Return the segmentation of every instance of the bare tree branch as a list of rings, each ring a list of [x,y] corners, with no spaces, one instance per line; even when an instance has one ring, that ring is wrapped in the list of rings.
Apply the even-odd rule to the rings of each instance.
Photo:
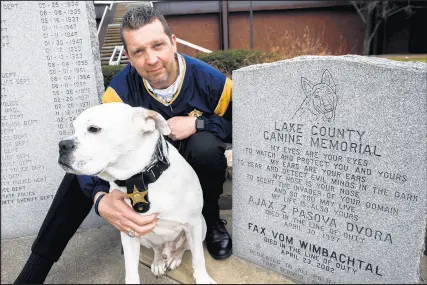
[[[418,6],[409,5],[407,6],[411,8],[422,9],[427,9],[427,6]]]
[[[350,2],[353,6],[365,25],[365,33],[363,49],[364,49],[363,53],[367,55],[370,53],[371,42],[374,37],[377,33],[379,28],[384,21],[403,10],[409,18],[413,13],[413,9],[420,8],[424,8],[426,7],[412,6],[410,0],[383,0],[369,1],[355,0]],[[372,29],[372,25],[375,25],[373,31]]]
[[[379,2],[380,1],[370,1],[372,2],[368,2],[366,3],[367,7],[368,10],[372,10],[376,8]]]
[[[406,10],[407,6],[402,8],[401,8],[393,12],[387,14],[385,18],[387,18],[403,10]]]
[[[361,18],[364,24],[366,24],[366,20],[364,16],[359,8],[355,2],[357,1],[350,1],[351,3],[355,8],[357,12]]]
[[[376,25],[368,40],[368,44],[369,42],[369,45],[372,40],[382,21],[378,21],[376,24]]]

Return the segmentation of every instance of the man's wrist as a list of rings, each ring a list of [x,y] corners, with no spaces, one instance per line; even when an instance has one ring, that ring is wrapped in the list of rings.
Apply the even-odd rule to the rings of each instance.
[[[95,203],[94,207],[95,211],[96,214],[101,217],[101,216],[98,209],[99,207],[100,202],[102,199],[107,193],[103,192],[100,192],[95,195]]]
[[[105,192],[99,191],[101,192],[97,192],[94,197],[93,203],[96,203],[96,201],[100,195],[104,194],[108,194]]]

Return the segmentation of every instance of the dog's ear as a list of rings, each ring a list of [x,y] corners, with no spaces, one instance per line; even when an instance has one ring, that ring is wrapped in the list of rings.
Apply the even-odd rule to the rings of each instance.
[[[314,84],[313,84],[307,79],[303,77],[301,77],[301,84],[306,97],[310,97],[313,91],[313,88]]]
[[[157,129],[164,135],[170,135],[170,129],[167,122],[161,115],[154,111],[145,109],[140,107],[134,107],[134,113],[132,118],[133,124],[143,132],[151,132]]]
[[[148,115],[146,109],[140,107],[137,107],[133,108],[134,112],[132,116],[132,121],[133,125],[138,131],[143,132],[151,132],[155,130],[155,122],[152,120],[147,120]]]
[[[322,83],[326,84],[330,86],[334,92],[336,92],[335,85],[335,84],[332,77],[331,73],[326,69],[323,74],[322,76],[321,83]]]
[[[153,119],[155,123],[155,127],[159,130],[161,134],[166,135],[166,136],[170,134],[171,131],[166,120],[158,113],[154,111],[150,110],[148,110],[148,118],[149,118]]]

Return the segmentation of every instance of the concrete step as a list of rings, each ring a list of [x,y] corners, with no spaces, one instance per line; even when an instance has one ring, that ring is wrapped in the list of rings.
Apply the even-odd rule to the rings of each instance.
[[[104,45],[102,48],[102,50],[112,50],[110,51],[114,50],[114,49],[116,45],[106,44],[108,45]]]
[[[106,55],[102,56],[101,54],[101,61],[109,61],[111,57],[111,53],[110,55]],[[114,61],[118,60],[117,59],[117,57],[112,60]],[[122,60],[124,60],[123,57]],[[126,59],[127,61],[127,58]]]
[[[104,46],[113,46],[117,45],[118,46],[122,45],[122,41],[119,39],[110,40],[112,39],[108,40],[105,40],[104,42]]]
[[[119,40],[118,40],[114,42],[105,42],[102,48],[110,48],[114,49],[115,46],[119,46],[123,45],[121,41]]]
[[[112,49],[108,50],[103,50],[101,53],[101,57],[104,56],[111,56],[114,49],[113,47]],[[126,57],[124,53],[122,54],[122,58],[125,57]],[[116,50],[116,55],[117,57],[118,53]]]
[[[107,54],[105,55],[101,55],[101,61],[104,60],[105,60],[109,61],[111,57],[111,54]],[[130,60],[126,57],[124,55],[121,59],[121,61],[128,60]],[[117,56],[113,59],[116,60],[117,60]]]
[[[102,49],[107,48],[112,49],[110,48],[114,49],[115,46],[120,46],[124,44],[119,40],[120,41],[118,41],[115,43],[109,42],[105,43],[102,47]]]
[[[101,64],[102,66],[109,65],[109,59],[107,60],[101,60]],[[121,65],[129,63],[129,60],[121,60],[120,65]]]
[[[275,272],[261,267],[236,256],[232,255],[228,258],[224,260],[216,260],[211,257],[204,244],[204,253],[207,270],[210,276],[219,284],[297,284],[296,282],[281,275]],[[184,253],[182,264],[177,269],[167,272],[166,276],[159,279],[165,278],[169,278],[181,284],[194,284],[193,273],[191,258],[191,253],[188,251]],[[154,255],[153,250],[141,247],[140,261],[142,265],[150,268]],[[221,210],[221,217],[226,219],[227,223],[226,227],[229,233],[232,234],[232,217],[231,210]]]

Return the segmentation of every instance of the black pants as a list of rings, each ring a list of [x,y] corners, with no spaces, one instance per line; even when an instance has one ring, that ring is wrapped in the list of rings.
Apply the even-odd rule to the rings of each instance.
[[[82,191],[76,176],[72,174],[66,174],[58,189],[36,239],[32,246],[32,252],[23,269],[14,284],[43,283],[53,264],[58,260],[69,241],[90,211],[93,203]],[[203,213],[209,227],[219,218],[219,212],[218,199],[221,194],[226,172],[226,159],[224,155],[225,147],[221,140],[220,140],[210,133],[204,132],[195,134],[187,139],[174,144],[183,156],[195,170],[199,178],[203,191],[204,202]]]

